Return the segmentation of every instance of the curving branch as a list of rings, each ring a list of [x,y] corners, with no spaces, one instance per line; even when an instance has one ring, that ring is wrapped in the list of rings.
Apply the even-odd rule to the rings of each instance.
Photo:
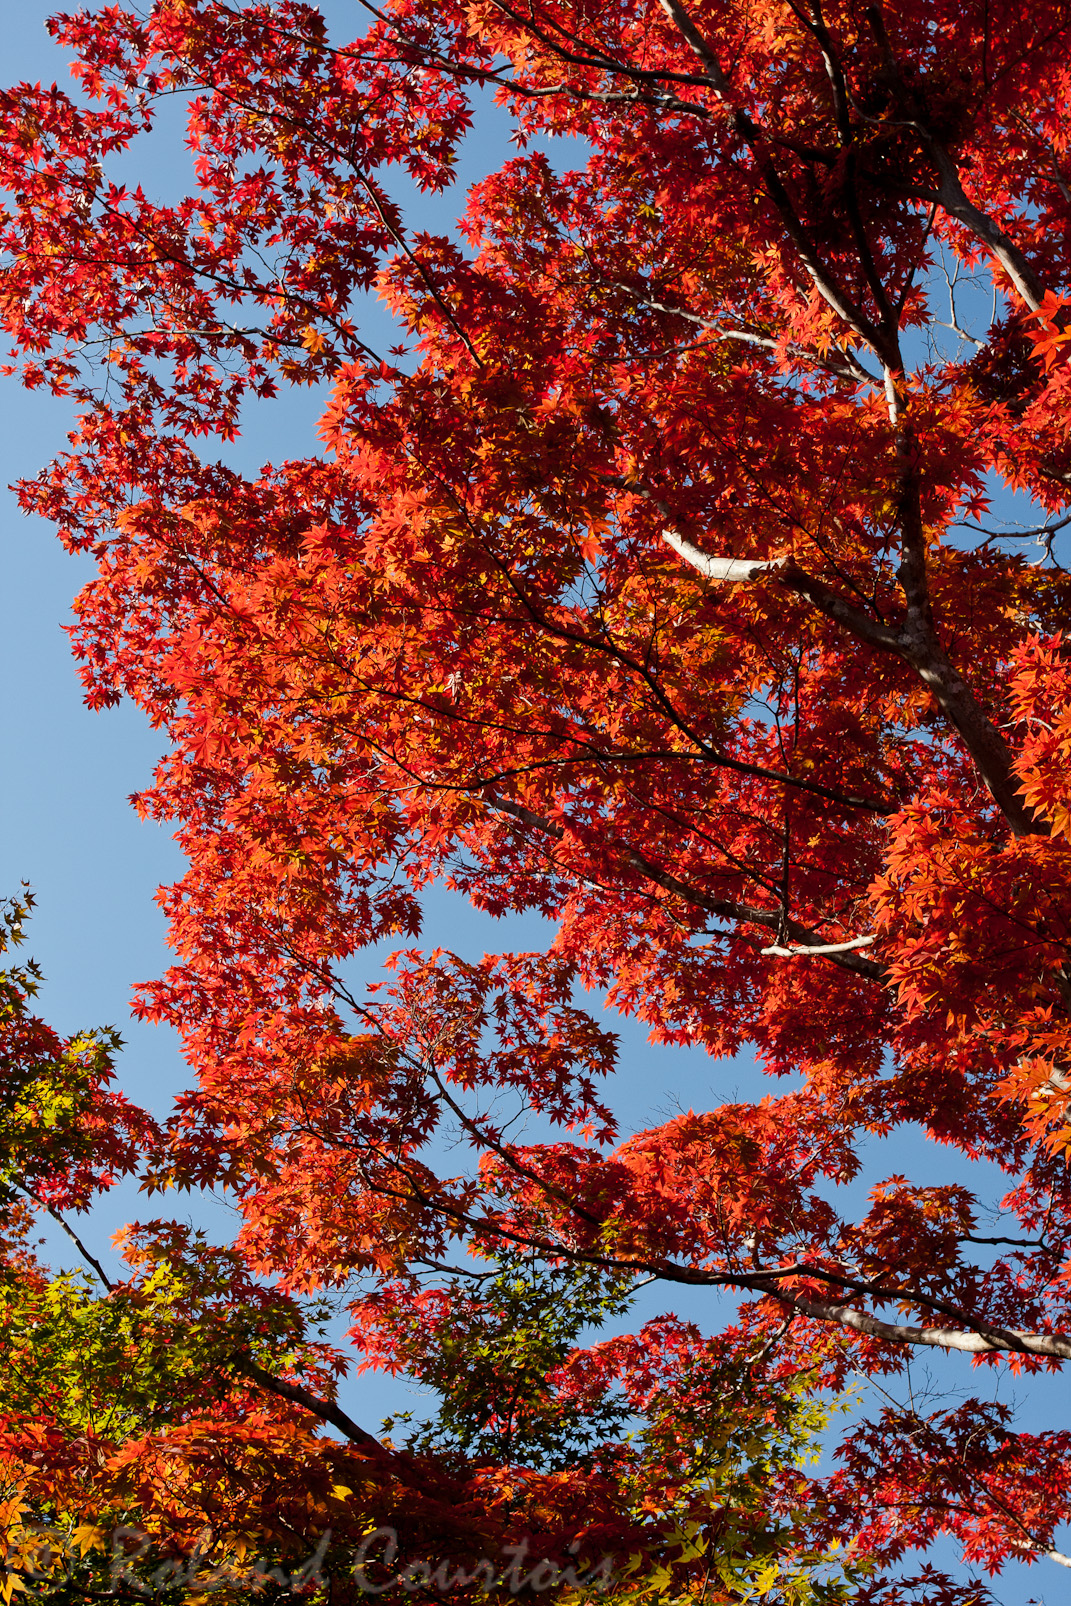
[[[709,82],[731,118],[735,130],[749,152],[768,195],[779,213],[784,228],[805,270],[819,294],[846,325],[878,355],[889,356],[887,331],[870,320],[848,295],[821,259],[814,241],[810,238],[770,155],[764,132],[744,108],[735,103],[729,81],[715,53],[680,0],[660,0],[660,6],[704,68]]]
[[[886,967],[852,952],[844,944],[822,944],[820,938],[799,922],[786,918],[782,908],[764,908],[733,899],[718,898],[682,880],[666,869],[655,864],[636,849],[625,849],[624,856],[647,880],[718,918],[740,925],[757,925],[789,936],[798,944],[800,952],[818,952],[842,968],[883,984],[887,978]],[[513,801],[485,791],[480,798],[488,807],[511,816],[527,827],[561,842],[566,834],[563,826]]]
[[[114,1291],[115,1285],[107,1275],[98,1259],[92,1254],[59,1211],[38,1196],[25,1182],[20,1179],[18,1186],[40,1209],[44,1210],[61,1229],[73,1244],[85,1262],[90,1266],[108,1294]]]
[[[913,129],[927,149],[937,171],[939,184],[933,192],[918,192],[919,198],[930,201],[959,222],[984,245],[1001,264],[1019,295],[1034,312],[1044,298],[1044,287],[1023,253],[993,219],[967,197],[958,168],[945,145],[934,133],[920,95],[905,84],[878,7],[867,6],[866,16],[883,57],[890,81],[894,84],[909,127]]]
[[[664,541],[705,578],[717,582],[733,584],[744,583],[767,576],[809,601],[828,617],[878,649],[893,652],[902,651],[899,633],[848,602],[821,581],[803,571],[790,556],[767,560],[711,557],[675,531],[666,528],[661,535]]]

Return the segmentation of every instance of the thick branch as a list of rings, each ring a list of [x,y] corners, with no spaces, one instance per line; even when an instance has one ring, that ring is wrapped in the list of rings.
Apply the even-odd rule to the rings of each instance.
[[[729,559],[709,556],[673,530],[664,530],[663,538],[688,564],[707,578],[717,582],[742,583],[761,577],[765,573],[784,587],[804,597],[830,618],[877,648],[894,652],[901,650],[899,633],[847,602],[822,582],[807,574],[789,557],[770,560]]]
[[[947,149],[934,134],[929,124],[926,109],[918,94],[906,87],[885,29],[879,7],[871,5],[867,9],[867,15],[912,126],[920,136],[928,149],[939,176],[939,184],[936,192],[924,198],[934,202],[965,227],[988,248],[1001,264],[1018,293],[1032,310],[1037,310],[1044,296],[1044,288],[1023,253],[994,221],[966,196],[958,170]]]
[[[870,643],[896,652],[912,664],[962,738],[984,782],[1016,835],[1035,834],[1039,828],[1022,801],[1009,747],[938,644],[923,596],[921,610],[909,572],[903,575],[908,603],[909,639],[889,640],[890,633],[787,562],[778,570],[777,579]],[[737,131],[746,142],[797,252],[823,297],[883,358],[889,378],[901,365],[888,319],[879,327],[868,322],[823,269],[762,142],[761,132],[744,110],[733,105],[729,83],[716,56],[679,0],[661,0],[662,7],[703,65],[716,92],[732,114]],[[997,224],[966,197],[955,163],[927,127],[924,117],[916,115],[915,126],[929,147],[941,181],[933,200],[986,243],[1008,274],[1019,293],[1032,309],[1039,307],[1044,290],[1024,256]],[[913,477],[913,454],[901,442],[907,477],[903,499],[913,516],[905,521],[905,571],[924,565],[924,550]],[[737,570],[740,560],[713,559],[708,578],[733,581],[755,577]],[[896,69],[877,8],[870,8],[871,19],[892,67]],[[894,427],[898,423],[895,397],[891,397]]]
[[[870,934],[848,940],[840,943],[790,947],[772,946],[759,951],[764,955],[791,958],[806,956],[840,954],[870,946],[877,940],[875,934]]]
[[[1001,733],[989,718],[976,697],[935,639],[927,641],[905,642],[900,650],[901,656],[914,667],[920,678],[932,693],[942,711],[960,735],[984,783],[1016,836],[1045,834],[1045,828],[1025,805],[1020,790],[1020,782],[1014,771],[1012,751]]]
[[[736,559],[710,556],[704,553],[673,531],[663,531],[663,539],[690,564],[711,580],[738,583],[750,581],[765,571],[780,571],[785,569],[791,560],[784,558],[765,560]]]
[[[792,559],[754,560],[711,557],[674,532],[664,530],[662,538],[705,578],[735,585],[768,576],[788,590],[808,600],[825,615],[876,649],[894,653],[913,667],[963,741],[981,777],[1016,836],[1040,833],[1044,830],[1024,804],[1010,748],[945,653],[929,625],[928,610],[910,607],[903,626],[898,630],[877,621],[799,568]],[[910,590],[913,576],[904,573],[901,569],[901,582]]]
[[[858,1311],[847,1305],[821,1301],[801,1294],[771,1289],[772,1296],[812,1319],[836,1323],[862,1335],[900,1344],[934,1347],[973,1354],[984,1354],[1006,1352],[1071,1359],[1071,1340],[1022,1330],[988,1329],[972,1332],[888,1322]]]

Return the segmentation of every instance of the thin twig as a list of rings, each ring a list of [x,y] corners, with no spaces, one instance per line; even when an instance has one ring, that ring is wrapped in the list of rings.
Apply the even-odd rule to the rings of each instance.
[[[40,1208],[44,1210],[57,1224],[76,1247],[82,1257],[91,1268],[109,1293],[114,1290],[115,1285],[109,1278],[98,1260],[90,1252],[64,1218],[55,1208],[42,1199],[24,1182],[19,1182],[20,1189]]]

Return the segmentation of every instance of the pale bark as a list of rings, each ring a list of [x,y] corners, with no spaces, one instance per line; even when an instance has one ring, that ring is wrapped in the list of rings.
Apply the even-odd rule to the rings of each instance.
[[[812,1319],[836,1323],[861,1335],[899,1344],[932,1347],[972,1354],[985,1354],[1006,1352],[1071,1359],[1071,1339],[1019,1330],[993,1329],[966,1331],[889,1322],[856,1310],[852,1306],[817,1300],[801,1294],[778,1291],[774,1296]]]

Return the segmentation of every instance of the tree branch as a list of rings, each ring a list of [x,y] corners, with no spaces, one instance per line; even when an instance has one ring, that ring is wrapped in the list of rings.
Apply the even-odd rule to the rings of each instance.
[[[872,934],[851,939],[841,943],[791,947],[773,946],[759,950],[764,955],[791,958],[803,956],[840,954],[870,946],[877,940],[876,935]]]
[[[92,1269],[106,1290],[110,1293],[114,1290],[115,1285],[107,1275],[100,1263],[90,1252],[59,1211],[41,1199],[21,1179],[18,1186],[39,1208],[44,1210],[61,1229],[76,1248],[84,1260]]]
[[[871,980],[884,982],[887,977],[886,967],[846,951],[841,944],[822,945],[819,938],[798,922],[785,919],[781,908],[766,909],[735,900],[717,898],[686,882],[651,861],[636,849],[624,849],[627,861],[655,884],[719,918],[739,924],[756,924],[779,932],[785,931],[805,950],[817,949],[842,968]],[[492,794],[483,795],[483,800],[489,807],[512,816],[530,828],[538,830],[561,842],[565,835],[565,828],[511,800]]]
[[[898,574],[908,602],[907,616],[899,630],[878,622],[798,567],[792,558],[769,560],[729,559],[709,556],[675,532],[666,529],[662,538],[705,578],[724,583],[744,583],[768,575],[786,589],[807,599],[824,614],[876,649],[893,653],[912,666],[934,697],[943,713],[960,735],[984,783],[1016,836],[1044,834],[1045,828],[1024,805],[1010,748],[958,671],[954,667],[934,633],[925,594],[920,594],[919,557],[912,543],[905,541],[905,557]]]
[[[614,287],[628,293],[637,305],[683,319],[711,333],[721,340],[734,340],[775,352],[781,343],[771,336],[743,328],[727,328],[688,309],[638,294],[635,287],[621,281],[613,281]],[[882,380],[860,363],[850,350],[838,350],[835,355],[822,355],[791,344],[787,349],[794,360],[828,373],[841,380],[872,384],[880,387]]]
[[[847,1305],[818,1300],[808,1296],[779,1289],[768,1289],[769,1295],[812,1319],[839,1324],[861,1335],[899,1344],[934,1347],[973,1354],[985,1354],[1007,1352],[1071,1359],[1071,1340],[1022,1330],[990,1329],[969,1332],[888,1322],[858,1311]]]
[[[335,1427],[351,1442],[371,1457],[396,1461],[398,1456],[356,1423],[335,1403],[321,1399],[299,1385],[274,1376],[255,1363],[247,1354],[237,1353],[230,1358],[235,1369],[266,1391],[304,1408],[323,1422]]]
[[[735,584],[757,579],[766,573],[787,589],[804,597],[835,622],[842,624],[854,634],[879,649],[898,653],[902,651],[899,633],[847,602],[822,582],[804,572],[791,557],[768,560],[731,559],[709,556],[673,530],[663,530],[663,540],[704,577],[714,581]]]
[[[918,95],[905,86],[878,7],[871,4],[866,12],[871,27],[913,127],[928,149],[938,173],[939,185],[935,193],[919,197],[936,203],[986,245],[1005,270],[1018,293],[1033,311],[1037,310],[1044,296],[1044,288],[1022,252],[991,217],[969,200],[963,188],[958,169],[945,146],[933,134]]]
[[[865,342],[880,353],[884,348],[881,332],[855,305],[821,262],[814,244],[809,238],[777,170],[766,149],[763,131],[743,108],[735,104],[729,82],[716,56],[680,0],[660,0],[661,7],[705,69],[710,83],[731,117],[734,127],[750,153],[770,197],[778,211],[785,229],[817,291],[838,316]]]

